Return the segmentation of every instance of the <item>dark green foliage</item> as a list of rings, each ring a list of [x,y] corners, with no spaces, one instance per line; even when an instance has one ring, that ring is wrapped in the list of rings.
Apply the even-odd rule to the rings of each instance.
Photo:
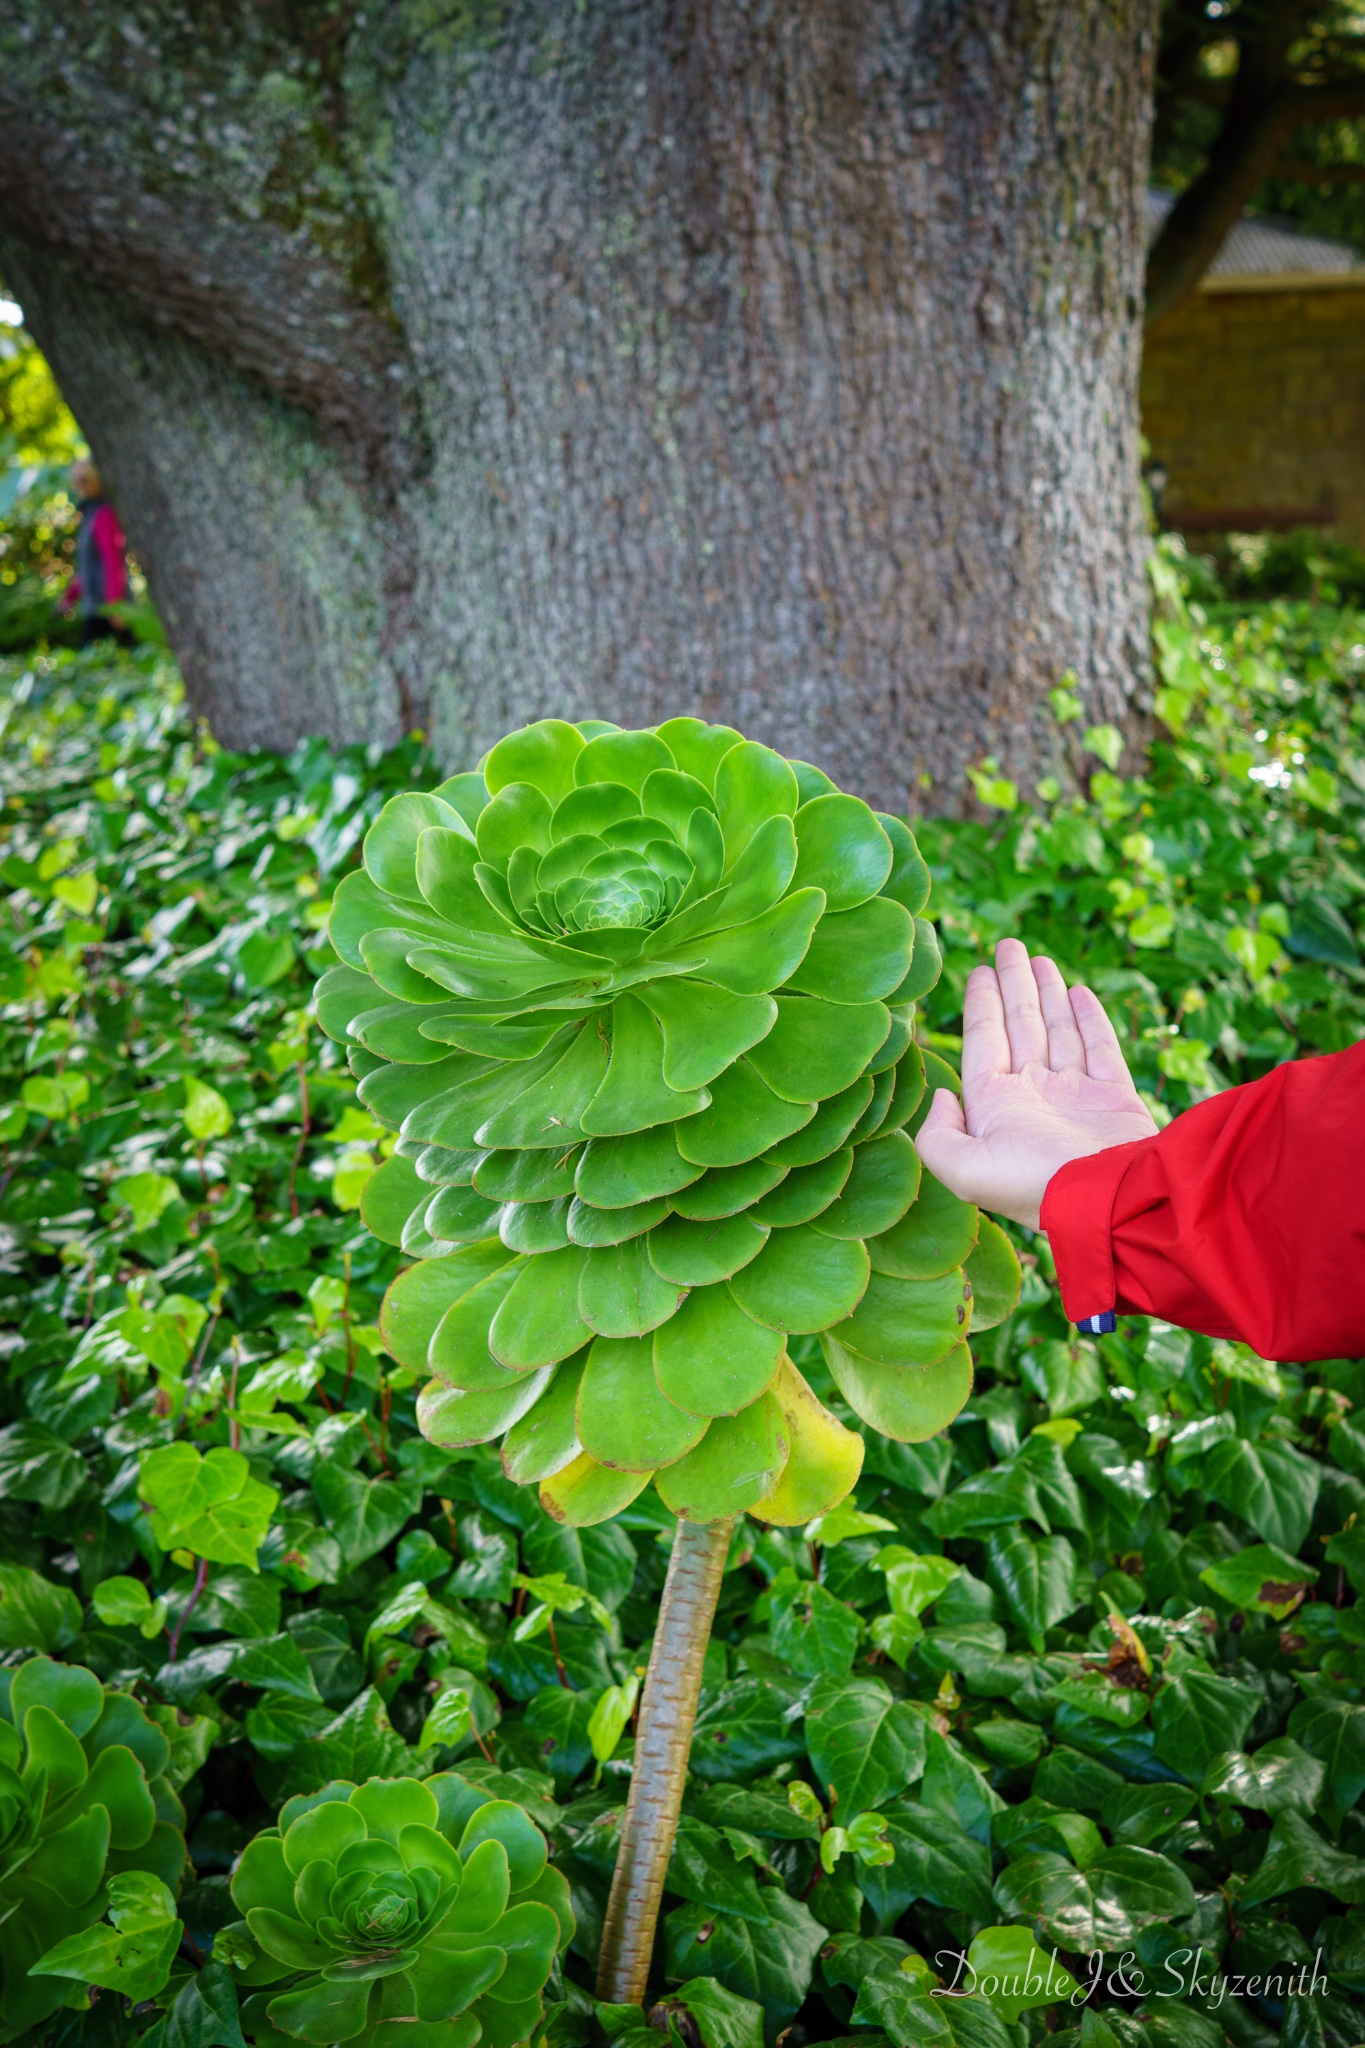
[[[43,665],[10,712],[4,766],[5,881],[0,1317],[8,1334],[0,1438],[0,1693],[40,1651],[72,1689],[113,1694],[81,1754],[133,1752],[156,1811],[143,1843],[109,1850],[106,1880],[81,1907],[73,1974],[33,1976],[54,2013],[10,2036],[63,2048],[283,2048],[268,2008],[339,1964],[271,1959],[229,1889],[246,1843],[377,1777],[438,1806],[435,1834],[453,1851],[486,1806],[523,1813],[550,1845],[550,1864],[507,1901],[577,1926],[539,2001],[475,1997],[451,2020],[364,2006],[378,2048],[476,2048],[475,2019],[492,2045],[758,2047],[759,2040],[1010,2048],[1268,2048],[1355,2048],[1365,1999],[1365,1624],[1364,1367],[1270,1367],[1241,1349],[1135,1321],[1096,1345],[1075,1342],[1049,1285],[1046,1242],[1023,1237],[1024,1299],[972,1341],[977,1379],[961,1417],[928,1443],[892,1444],[870,1430],[854,1496],[817,1526],[738,1530],[719,1606],[648,2011],[594,2007],[589,1993],[672,1519],[650,1491],[599,1527],[560,1527],[487,1448],[444,1452],[419,1435],[406,1347],[436,1306],[415,1299],[380,1339],[377,1305],[399,1261],[363,1228],[356,1206],[384,1139],[306,1003],[327,956],[322,908],[387,796],[436,779],[414,746],[382,762],[306,748],[289,761],[213,753],[183,723],[165,675],[134,663]],[[1302,939],[1312,898],[1355,939],[1364,865],[1351,693],[1365,622],[1297,605],[1212,625],[1171,592],[1160,630],[1166,729],[1140,782],[1096,771],[1087,793],[918,833],[931,859],[946,978],[917,1020],[927,1065],[952,1057],[962,974],[989,938],[1017,928],[1099,982],[1152,1099],[1174,1108],[1297,1050],[1353,1041],[1365,1029],[1355,965]],[[891,1255],[928,1279],[958,1264],[953,1213]],[[811,1339],[791,1339],[800,1371],[848,1426],[857,1426]],[[724,1186],[690,1204],[706,1230],[724,1213]],[[421,1162],[459,1188],[459,1153]]]

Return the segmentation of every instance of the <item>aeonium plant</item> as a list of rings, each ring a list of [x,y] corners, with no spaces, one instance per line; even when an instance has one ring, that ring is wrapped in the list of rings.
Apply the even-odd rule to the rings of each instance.
[[[158,1817],[158,1806],[179,1810],[164,1777],[171,1755],[168,1739],[129,1693],[106,1689],[91,1670],[38,1656],[0,1674],[0,2043],[13,2040],[40,2026],[64,2003],[89,2001],[85,1985],[118,1986],[124,1977],[106,1968],[119,1944],[115,1932],[97,1927],[120,1881],[152,1883],[170,1901],[186,1858],[179,1828]],[[174,1942],[162,1968],[150,1991],[166,1983]]]
[[[548,1864],[545,1838],[519,1806],[491,1798],[452,1773],[426,1780],[339,1781],[285,1803],[278,1827],[255,1836],[235,1868],[230,1891],[245,1920],[225,1930],[215,1947],[254,1989],[243,2010],[243,2027],[256,2041],[355,2042],[366,2048],[508,2048],[529,2038],[542,2017],[542,1991],[555,1957],[573,1935],[574,1923],[566,1880]]]
[[[506,736],[474,772],[390,801],[365,838],[363,867],[337,888],[329,932],[340,959],[316,992],[322,1028],[346,1045],[363,1104],[397,1135],[394,1154],[363,1190],[364,1222],[415,1260],[388,1291],[380,1323],[390,1353],[432,1377],[417,1403],[423,1432],[448,1448],[500,1439],[508,1477],[536,1487],[549,1514],[579,1525],[611,1517],[651,1484],[680,1521],[646,1693],[623,1843],[603,1944],[601,1995],[634,2002],[642,1995],[712,1616],[735,1516],[800,1525],[836,1506],[859,1478],[864,1437],[822,1403],[791,1356],[790,1340],[816,1338],[849,1419],[904,1441],[930,1437],[960,1412],[972,1384],[967,1332],[1006,1313],[1018,1290],[1018,1262],[1000,1230],[923,1175],[908,1129],[945,1066],[914,1042],[914,1004],[938,979],[939,950],[924,911],[930,878],[907,825],[731,729],[681,717],[646,731],[546,720]]]

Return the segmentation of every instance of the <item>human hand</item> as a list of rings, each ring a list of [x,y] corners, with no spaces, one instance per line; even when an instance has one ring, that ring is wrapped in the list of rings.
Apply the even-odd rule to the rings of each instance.
[[[1031,960],[1022,942],[1005,938],[996,948],[996,966],[973,969],[965,991],[961,1103],[950,1090],[939,1088],[915,1142],[924,1165],[956,1196],[1036,1229],[1047,1181],[1068,1161],[1153,1135],[1157,1127],[1137,1094],[1111,1023],[1096,995],[1081,985],[1068,991],[1056,963],[1042,956]]]

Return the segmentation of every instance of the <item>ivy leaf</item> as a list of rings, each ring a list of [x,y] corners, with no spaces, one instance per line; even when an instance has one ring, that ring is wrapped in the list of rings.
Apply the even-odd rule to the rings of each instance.
[[[1315,1581],[1313,1574],[1306,1571],[1296,1558],[1268,1543],[1250,1547],[1199,1572],[1200,1580],[1232,1605],[1246,1611],[1262,1611],[1279,1620],[1287,1617],[1311,1594]]]
[[[234,1681],[308,1703],[321,1703],[311,1668],[296,1641],[285,1633],[271,1638],[246,1640],[237,1644],[232,1673]]]
[[[148,1871],[138,1870],[111,1876],[107,1884],[110,1925],[97,1924],[58,1942],[30,1966],[30,1974],[66,1977],[140,2001],[155,1994],[165,1986],[184,1928],[175,1914],[175,1900],[166,1885]]]
[[[1079,1424],[1072,1418],[1060,1418],[1038,1424],[1026,1438],[1017,1454],[1017,1463],[1034,1481],[1039,1499],[1054,1523],[1084,1533],[1088,1527],[1085,1508],[1075,1479],[1066,1462],[1063,1448],[1081,1433]]]
[[[944,1623],[926,1630],[919,1644],[918,1657],[931,1670],[946,1674],[961,1673],[969,1690],[990,1697],[1010,1697],[1027,1681],[1033,1666],[1027,1657],[1007,1653],[1005,1630],[992,1620]]]
[[[162,1693],[175,1703],[187,1707],[204,1689],[228,1679],[288,1698],[315,1705],[320,1702],[312,1672],[296,1641],[285,1633],[269,1639],[236,1640],[228,1639],[199,1647],[175,1663],[163,1664],[156,1681]]]
[[[1121,1947],[1157,1921],[1178,1919],[1194,1911],[1195,1899],[1189,1880],[1175,1863],[1151,1850],[1134,1847],[1116,1847],[1105,1852],[1082,1873],[1061,1856],[1044,1851],[1028,1855],[1008,1867],[995,1884],[995,1897],[1004,1912],[1036,1922],[1061,1948],[1078,1953]]]
[[[1068,1537],[1058,1535],[1035,1541],[1018,1529],[990,1531],[986,1546],[988,1575],[1037,1652],[1042,1651],[1045,1632],[1072,1611],[1078,1603],[1077,1559]]]
[[[163,1550],[184,1549],[211,1562],[238,1563],[256,1571],[257,1555],[280,1497],[278,1490],[253,1478],[245,1455],[219,1446],[202,1455],[189,1444],[181,1441],[143,1455],[139,1476],[139,1494],[152,1507],[151,1532]]]
[[[1043,1954],[1027,1928],[985,1926],[973,1939],[967,1953],[966,1990],[978,1992],[1009,2026],[1016,2026],[1024,2013],[1071,1997],[1079,1988],[1075,1979],[1058,1963],[1055,1954]]]
[[[136,1626],[145,1638],[152,1639],[164,1629],[168,1610],[165,1598],[152,1600],[145,1582],[121,1574],[106,1580],[95,1588],[91,1603],[98,1618],[109,1626]]]
[[[243,1720],[248,1739],[259,1755],[276,1762],[287,1762],[301,1744],[312,1741],[326,1729],[332,1717],[329,1708],[269,1694],[259,1704],[248,1708]]]
[[[1073,1414],[1093,1405],[1104,1397],[1106,1384],[1095,1346],[1087,1343],[1049,1340],[1023,1353],[1022,1372],[1028,1384],[1048,1406],[1050,1416],[1057,1417]]]
[[[782,1840],[817,1840],[819,1832],[819,1804],[803,1781],[793,1780],[793,1786],[800,1785],[812,1802],[811,1812],[798,1811],[792,1799],[790,1787],[784,1795],[782,1788],[761,1782],[748,1786],[721,1783],[704,1788],[691,1803],[699,1814],[715,1826]]]
[[[651,2029],[656,2023],[656,2014],[668,2017],[671,2038],[688,2044],[698,2036],[707,2048],[763,2048],[763,2009],[755,2002],[736,1995],[713,1978],[701,1977],[685,1983],[651,2010]],[[686,2014],[694,2024],[685,2029],[674,2022],[674,2014]]]
[[[594,1702],[593,1694],[554,1684],[541,1689],[527,1704],[525,1724],[535,1738],[545,1768],[555,1780],[556,1786],[571,1785],[595,1755],[592,1725],[602,1701]],[[629,1709],[617,1730],[617,1739],[629,1718]],[[616,1748],[613,1741],[608,1756]]]
[[[1234,1751],[1213,1757],[1203,1781],[1203,1791],[1212,1798],[1245,1806],[1274,1815],[1291,1809],[1311,1814],[1320,1795],[1325,1774],[1324,1765],[1290,1738],[1279,1738],[1264,1744],[1252,1755]]]
[[[274,1524],[258,1558],[259,1570],[255,1573],[234,1566],[213,1573],[185,1625],[189,1633],[225,1631],[244,1639],[269,1637],[279,1633],[282,1589],[279,1580],[271,1575],[270,1544],[278,1524]],[[192,1587],[188,1578],[168,1595],[171,1606],[183,1605]]]
[[[1103,1818],[1116,1845],[1152,1846],[1188,1816],[1197,1803],[1197,1793],[1190,1788],[1172,1784],[1156,1785],[1128,1785],[1104,1803]]]
[[[202,1303],[184,1295],[170,1294],[151,1307],[133,1301],[118,1317],[116,1328],[159,1371],[178,1378],[190,1357],[195,1341],[207,1318],[207,1311]]]
[[[743,1779],[803,1753],[806,1745],[795,1719],[805,1690],[798,1680],[776,1676],[738,1678],[707,1699],[697,1717],[690,1760],[691,1770],[702,1780]]]
[[[1198,1785],[1216,1755],[1239,1749],[1259,1707],[1259,1696],[1248,1688],[1209,1672],[1188,1670],[1167,1681],[1155,1695],[1151,1710],[1157,1756],[1190,1782]]]
[[[21,1419],[0,1432],[0,1498],[28,1502],[54,1511],[67,1507],[81,1490],[86,1480],[86,1460],[45,1424],[35,1419]]]
[[[1242,1913],[1298,1888],[1309,1887],[1329,1893],[1349,1905],[1365,1905],[1365,1861],[1342,1853],[1321,1837],[1301,1813],[1290,1809],[1276,1816],[1264,1857],[1239,1896],[1239,1909]]]
[[[300,1745],[292,1760],[284,1782],[283,1797],[310,1792],[334,1779],[360,1783],[371,1777],[422,1777],[431,1767],[430,1753],[412,1752],[394,1731],[379,1693],[372,1687],[365,1690],[311,1742]]]
[[[1075,1439],[1067,1451],[1068,1466],[1082,1479],[1095,1489],[1109,1505],[1123,1514],[1135,1514],[1156,1492],[1150,1461],[1125,1449],[1115,1438],[1102,1432],[1086,1430]]]
[[[719,1913],[692,1903],[668,1913],[664,1925],[667,1975],[672,1978],[715,1977],[729,1990],[762,2006],[770,2027],[777,2029],[789,2022],[801,2005],[810,1986],[815,1960],[828,1935],[806,1906],[775,1887],[767,1895],[769,1917],[765,1923]]]
[[[1214,1444],[1203,1460],[1203,1485],[1209,1496],[1252,1527],[1266,1542],[1292,1554],[1299,1552],[1308,1534],[1321,1482],[1321,1466],[1291,1447],[1232,1436]]]
[[[352,1699],[363,1683],[364,1668],[351,1642],[350,1631],[344,1616],[313,1607],[292,1616],[286,1626],[286,1631],[301,1649],[313,1675],[319,1693],[326,1704],[335,1705]]]
[[[152,1229],[170,1204],[179,1198],[180,1190],[177,1182],[168,1175],[150,1171],[122,1176],[114,1181],[110,1190],[110,1202],[126,1204],[130,1212],[133,1230],[136,1235]]]
[[[318,1462],[310,1482],[322,1519],[339,1541],[346,1564],[354,1569],[383,1549],[417,1512],[422,1502],[422,1485],[419,1478],[391,1479],[368,1479],[333,1462]]]
[[[192,1138],[201,1143],[225,1135],[232,1125],[232,1116],[226,1099],[212,1086],[193,1076],[186,1076],[185,1081],[185,1106],[182,1113],[184,1123]]]
[[[1121,1727],[1132,1727],[1147,1717],[1151,1702],[1148,1694],[1137,1688],[1118,1684],[1105,1670],[1080,1672],[1063,1680],[1052,1689],[1051,1698],[1078,1708],[1082,1712]]]
[[[851,1670],[862,1629],[856,1611],[818,1582],[802,1578],[786,1567],[774,1581],[770,1591],[770,1630],[773,1650],[798,1673],[811,1677],[824,1673],[843,1677]]]
[[[917,1619],[929,1605],[933,1604],[961,1572],[963,1567],[937,1554],[920,1555],[899,1544],[882,1548],[870,1561],[870,1570],[885,1574],[887,1599],[894,1617]]]
[[[925,1721],[904,1701],[898,1701],[878,1678],[857,1677],[847,1682],[826,1676],[816,1682],[806,1709],[806,1743],[819,1783],[829,1789],[843,1824],[862,1810],[879,1807],[923,1774],[926,1753]]]
[[[559,1677],[547,1632],[532,1642],[516,1642],[509,1634],[485,1651],[488,1672],[498,1685],[515,1699],[528,1700]],[[581,1690],[596,1690],[611,1684],[614,1677],[604,1634],[595,1624],[584,1624],[567,1616],[556,1625],[559,1653],[571,1686]]]
[[[1358,1523],[1334,1534],[1324,1549],[1327,1563],[1337,1565],[1357,1592],[1365,1592],[1365,1524]]]
[[[828,1548],[850,1539],[883,1531],[893,1531],[896,1525],[883,1516],[865,1512],[846,1502],[809,1523],[804,1530],[806,1542]]]
[[[892,1863],[858,1870],[859,1887],[876,1915],[879,1931],[893,1926],[909,1905],[921,1900],[947,1911],[963,1912],[980,1921],[992,1912],[990,1851],[966,1833],[955,1819],[901,1799],[885,1811],[886,1839],[894,1852]]]
[[[607,1687],[592,1708],[587,1724],[587,1735],[591,1754],[599,1764],[609,1761],[614,1754],[639,1700],[640,1678],[633,1672],[622,1684]],[[694,1896],[684,1891],[682,1896]]]
[[[1312,1696],[1297,1703],[1288,1721],[1289,1736],[1326,1769],[1324,1811],[1334,1823],[1355,1808],[1365,1789],[1365,1706],[1343,1700]]]
[[[420,1752],[437,1744],[457,1744],[470,1734],[472,1726],[469,1697],[462,1687],[452,1686],[442,1692],[423,1723],[417,1746]]]
[[[932,1506],[923,1519],[935,1535],[947,1540],[1031,1519],[1046,1531],[1049,1527],[1033,1474],[1011,1461],[973,1475]]]
[[[923,1980],[898,1970],[874,1973],[861,1983],[852,2016],[854,2026],[881,2027],[897,2048],[957,2048],[946,2002],[933,1998]]]
[[[765,1900],[774,1894],[760,1892],[752,1870],[736,1859],[718,1831],[701,1820],[684,1815],[679,1821],[664,1888],[682,1898],[716,1911],[767,1924],[769,1916]]]
[[[0,1562],[0,1650],[28,1648],[53,1653],[72,1641],[81,1628],[80,1602],[66,1587],[59,1587],[28,1567]]]
[[[210,1959],[188,1978],[166,2016],[161,2048],[245,2048],[238,2012],[236,1981],[228,1965]]]
[[[1005,1804],[954,1738],[945,1736],[932,1728],[927,1731],[926,1767],[919,1795],[926,1809],[945,1815],[985,1847],[991,1842],[991,1816]]]

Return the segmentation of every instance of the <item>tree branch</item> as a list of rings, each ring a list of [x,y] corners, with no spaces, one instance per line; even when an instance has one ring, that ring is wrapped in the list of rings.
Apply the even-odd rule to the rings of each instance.
[[[1321,187],[1345,184],[1365,184],[1365,163],[1341,163],[1322,166],[1309,163],[1297,157],[1281,156],[1269,168],[1267,176],[1283,181]]]
[[[1193,290],[1217,254],[1225,236],[1279,158],[1288,136],[1304,125],[1365,112],[1365,78],[1314,86],[1285,82],[1267,89],[1258,81],[1237,79],[1226,123],[1201,172],[1181,194],[1150,251],[1147,266],[1146,317],[1149,325],[1169,312]]]
[[[368,467],[385,467],[399,442],[407,361],[391,323],[356,294],[341,263],[320,248],[308,229],[246,219],[173,186],[159,192],[119,149],[123,129],[116,120],[107,130],[109,142],[33,114],[33,104],[0,82],[0,212],[6,233],[41,260],[66,262],[91,284],[119,296],[155,327],[178,332],[215,358],[315,416],[321,425],[360,452]]]

